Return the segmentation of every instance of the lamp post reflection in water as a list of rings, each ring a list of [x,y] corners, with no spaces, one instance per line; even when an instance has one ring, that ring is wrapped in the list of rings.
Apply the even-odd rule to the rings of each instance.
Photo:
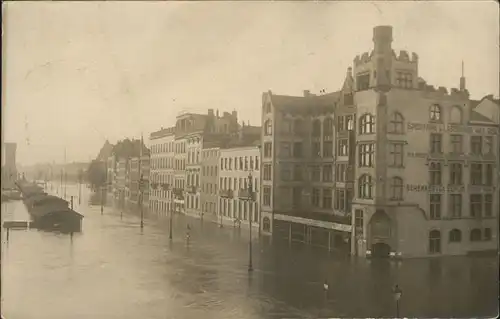
[[[396,303],[396,318],[400,318],[400,300],[402,295],[402,291],[398,286],[397,284],[396,284],[393,290],[394,296]]]

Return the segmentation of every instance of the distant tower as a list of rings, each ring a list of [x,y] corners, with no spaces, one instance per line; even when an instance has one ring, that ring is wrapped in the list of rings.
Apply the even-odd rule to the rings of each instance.
[[[378,26],[373,29],[373,34],[374,50],[372,59],[374,62],[375,68],[375,85],[379,90],[388,91],[391,85],[392,53],[392,26]]]
[[[464,62],[462,61],[461,69],[460,86],[460,91],[463,92],[466,90],[466,80],[464,76]]]

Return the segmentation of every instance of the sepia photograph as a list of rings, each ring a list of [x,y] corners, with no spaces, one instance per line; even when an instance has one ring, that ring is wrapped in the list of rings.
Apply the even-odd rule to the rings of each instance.
[[[1,173],[1,319],[138,319],[495,318],[499,316],[500,200],[500,7],[498,1],[261,1],[3,1],[2,6]]]

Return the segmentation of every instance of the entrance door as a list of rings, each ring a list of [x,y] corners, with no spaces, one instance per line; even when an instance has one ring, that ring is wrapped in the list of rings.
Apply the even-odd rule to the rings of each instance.
[[[388,258],[390,254],[391,249],[389,245],[385,243],[377,243],[373,245],[372,246],[372,257],[379,258]]]

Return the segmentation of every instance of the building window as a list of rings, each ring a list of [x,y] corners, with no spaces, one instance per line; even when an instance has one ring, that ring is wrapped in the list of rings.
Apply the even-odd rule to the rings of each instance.
[[[370,84],[370,74],[368,73],[365,73],[357,75],[356,79],[357,87],[358,91],[366,90],[369,88]]]
[[[482,237],[481,230],[476,228],[477,229],[472,229],[470,232],[470,241],[473,242],[481,241]]]
[[[321,136],[321,123],[319,119],[317,119],[313,121],[312,126],[312,136],[318,138]]]
[[[361,176],[358,182],[359,182],[358,188],[359,198],[364,199],[372,199],[373,197],[373,180],[371,176],[366,174]]]
[[[312,197],[311,202],[312,200],[312,206],[315,207],[320,207],[320,189],[316,188],[313,188],[312,191]]]
[[[460,194],[450,194],[449,197],[449,207],[448,205],[449,212],[449,216],[452,218],[460,218],[462,214],[462,195]]]
[[[407,72],[396,72],[396,84],[398,87],[405,88],[412,88],[413,86],[413,76],[411,73]]]
[[[485,170],[485,185],[488,186],[493,186],[494,171],[493,164],[484,164]]]
[[[485,217],[492,217],[493,213],[493,195],[491,194],[485,194],[484,197],[484,211]]]
[[[451,135],[451,152],[455,154],[462,154],[463,152],[463,136],[461,135]]]
[[[297,136],[302,136],[304,132],[304,127],[303,120],[299,119],[296,119],[294,122],[294,134]]]
[[[283,119],[283,123],[282,121],[283,127],[282,132],[288,134],[292,133],[292,121],[289,119]]]
[[[492,238],[491,228],[485,228],[484,231],[484,240],[486,241],[490,241]]]
[[[334,207],[336,210],[343,211],[345,210],[345,205],[346,195],[345,190],[341,189],[337,189],[336,191],[335,198],[335,205]]]
[[[470,213],[471,217],[481,217],[482,213],[482,195],[480,194],[471,194],[470,197]]]
[[[431,154],[435,154],[438,153],[438,154],[442,153],[442,134],[434,133],[433,132],[430,136],[430,150]]]
[[[321,155],[321,143],[319,142],[312,142],[311,147],[311,156],[314,158],[319,158]]]
[[[430,184],[433,185],[442,185],[442,172],[441,163],[437,162],[432,162],[429,164],[430,170],[429,169],[430,177]]]
[[[291,170],[288,164],[283,164],[281,168],[281,180],[284,181],[290,181],[291,179]],[[265,173],[265,170],[264,171]]]
[[[345,123],[344,125],[345,121],[345,120],[344,116],[338,116],[337,119],[337,132],[341,132],[344,131]]]
[[[404,132],[404,119],[402,115],[398,112],[394,112],[391,117],[390,119],[388,132],[394,134],[403,134]]]
[[[281,142],[280,145],[280,156],[286,158],[291,157],[291,153],[290,144],[289,142]]]
[[[398,177],[393,177],[391,180],[391,186],[390,184],[391,190],[391,200],[399,201],[403,200],[403,182],[402,178]]]
[[[482,169],[482,164],[478,163],[472,163],[470,166],[470,183],[473,185],[482,185],[483,178],[482,177],[483,174]]]
[[[269,158],[272,157],[272,143],[270,142],[265,142],[264,145],[264,156],[265,158]]]
[[[493,137],[491,136],[485,136],[484,139],[484,154],[493,154]]]
[[[347,156],[348,154],[348,140],[346,139],[339,139],[338,142],[338,148],[337,152],[339,156]]]
[[[450,171],[449,184],[452,185],[462,185],[462,181],[463,167],[461,163],[451,163],[449,167],[450,167]]]
[[[374,161],[374,145],[375,144],[372,143],[368,144],[360,144],[358,149],[359,151],[359,166],[362,167],[373,167]]]
[[[319,182],[321,178],[321,173],[320,166],[316,165],[315,165],[311,167],[311,180],[315,182]]]
[[[482,153],[482,146],[483,142],[482,140],[482,136],[471,136],[470,143],[470,149],[472,154],[475,155],[481,155]]]
[[[326,157],[332,157],[333,155],[333,142],[331,141],[324,141],[323,144],[323,156]]]
[[[299,208],[301,205],[302,192],[302,188],[300,187],[294,187],[292,193],[292,207],[297,208]]]
[[[332,207],[332,189],[328,188],[324,188],[323,191],[323,208],[326,209],[331,209]]]
[[[430,109],[430,119],[431,121],[440,122],[442,121],[441,111],[441,107],[439,105],[435,104],[436,105],[432,105]]]
[[[269,186],[263,186],[263,205],[266,206],[270,206],[271,204],[271,187]]]
[[[430,219],[437,220],[437,219],[441,219],[441,194],[430,194],[429,197],[430,198],[429,202],[430,206],[429,205],[430,211],[429,209],[430,215]]]
[[[264,164],[263,167],[263,180],[268,181],[272,180],[272,169],[271,164]]]
[[[265,105],[265,113],[271,113],[271,103],[269,102],[268,101]]]
[[[323,182],[331,182],[333,177],[333,173],[332,166],[330,165],[324,165],[323,168]]]
[[[364,221],[363,210],[357,209],[355,211],[355,224],[356,232],[361,231],[361,235],[364,227]]]
[[[404,155],[404,145],[401,143],[390,143],[389,146],[389,154],[390,156],[389,165],[393,167],[403,167]]]
[[[303,154],[302,146],[302,142],[295,142],[293,146],[293,157],[296,158],[302,158]]]
[[[375,117],[370,114],[364,114],[360,119],[360,134],[368,134],[375,133]]]
[[[449,242],[456,243],[461,242],[461,231],[457,229],[452,229],[449,233]]]
[[[271,135],[272,135],[272,121],[269,119],[265,121],[264,126],[264,135],[268,136]]]
[[[347,164],[337,164],[336,167],[336,181],[339,182],[345,182],[346,178],[347,166]]]
[[[333,120],[329,117],[325,119],[323,123],[323,132],[324,138],[327,137],[332,137],[333,135]]]
[[[294,166],[294,181],[302,181],[302,173],[301,166],[297,164],[295,165]]]
[[[440,231],[436,230],[432,230],[429,235],[429,252],[432,254],[436,254],[441,252],[441,240]]]

